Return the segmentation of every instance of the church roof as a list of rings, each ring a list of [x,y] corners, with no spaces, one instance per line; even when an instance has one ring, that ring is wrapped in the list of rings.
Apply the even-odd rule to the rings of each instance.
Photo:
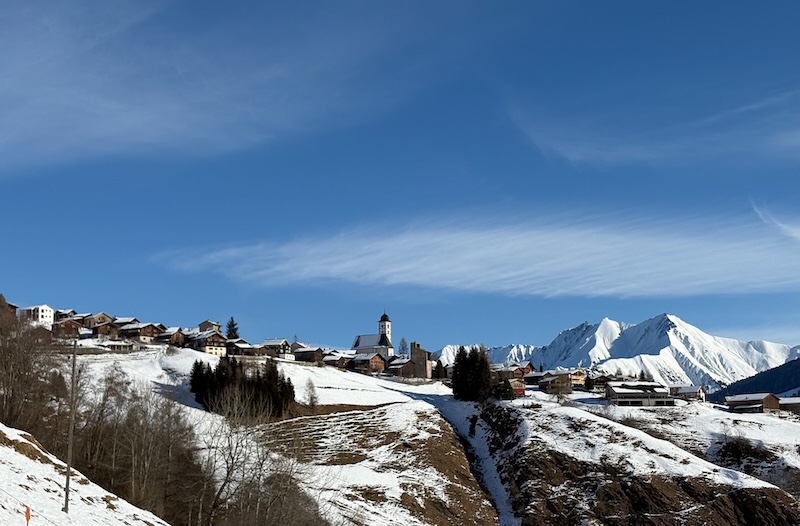
[[[392,343],[385,334],[367,334],[365,335],[360,335],[356,336],[352,347],[357,350],[362,349],[371,349],[377,347],[393,347]]]
[[[384,313],[381,317],[379,321],[382,322],[389,322],[390,320],[387,314],[384,311]]]

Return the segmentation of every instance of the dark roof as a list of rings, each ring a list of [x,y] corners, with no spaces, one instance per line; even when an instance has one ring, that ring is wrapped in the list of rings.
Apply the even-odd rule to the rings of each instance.
[[[390,320],[387,314],[384,311],[384,313],[381,317],[379,321],[382,322],[389,322]]]

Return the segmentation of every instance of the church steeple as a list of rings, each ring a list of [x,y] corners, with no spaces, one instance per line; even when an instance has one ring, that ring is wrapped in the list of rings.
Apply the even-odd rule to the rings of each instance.
[[[391,342],[391,322],[388,316],[385,311],[384,312],[380,319],[378,323],[379,333],[381,335],[385,335],[387,340]]]

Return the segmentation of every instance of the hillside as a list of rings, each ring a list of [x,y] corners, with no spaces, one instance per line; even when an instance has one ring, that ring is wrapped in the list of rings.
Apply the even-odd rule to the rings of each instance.
[[[83,526],[168,526],[165,522],[148,512],[135,507],[91,482],[78,472],[74,472],[71,480],[69,514],[63,513],[66,465],[43,449],[32,436],[0,424],[0,525],[25,524],[25,505],[29,506],[31,511],[31,525],[65,526],[79,524]]]
[[[305,400],[310,379],[321,405],[319,414],[272,423],[249,434],[290,466],[304,494],[314,499],[332,522],[344,525],[391,525],[442,526],[456,522],[475,525],[564,524],[584,523],[601,525],[638,524],[645,516],[664,515],[657,524],[789,524],[800,521],[796,501],[775,486],[740,470],[747,470],[783,487],[779,472],[800,465],[800,424],[764,415],[752,415],[757,425],[741,425],[742,418],[702,404],[681,405],[670,412],[631,410],[632,415],[618,414],[593,395],[576,393],[567,407],[534,390],[527,397],[489,409],[453,400],[449,390],[440,383],[413,385],[322,367],[280,361],[280,367],[296,386],[298,400]],[[82,361],[94,375],[114,362],[136,378],[181,401],[199,430],[206,429],[216,418],[197,409],[187,388],[187,376],[194,359],[217,361],[214,357],[186,350],[171,354],[157,348],[140,354],[83,356]],[[723,429],[732,429],[755,444],[771,436],[775,471],[752,463],[733,469],[714,457]],[[649,418],[660,427],[648,434],[637,428]],[[749,514],[754,502],[760,502],[759,515]],[[712,522],[717,515],[728,522]],[[727,495],[721,501],[713,495]]]
[[[586,367],[603,374],[621,373],[635,375],[643,372],[662,384],[690,384],[707,386],[711,393],[730,384],[800,357],[800,346],[792,348],[786,345],[763,341],[749,342],[709,335],[673,315],[663,314],[637,324],[626,324],[607,319],[593,325],[585,323],[562,332],[549,344],[544,346],[514,345],[487,349],[491,361],[498,363],[529,361],[536,367],[554,368],[559,367]],[[452,363],[458,346],[448,345],[434,355],[446,364]]]

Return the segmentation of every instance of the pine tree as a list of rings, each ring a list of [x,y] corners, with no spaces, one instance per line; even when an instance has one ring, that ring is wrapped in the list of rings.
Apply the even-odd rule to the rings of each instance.
[[[231,339],[235,339],[240,338],[238,331],[238,326],[233,317],[231,317],[227,323],[226,328],[226,338],[230,340]]]
[[[399,344],[399,354],[402,355],[407,355],[408,353],[408,345],[404,337],[402,337]]]

